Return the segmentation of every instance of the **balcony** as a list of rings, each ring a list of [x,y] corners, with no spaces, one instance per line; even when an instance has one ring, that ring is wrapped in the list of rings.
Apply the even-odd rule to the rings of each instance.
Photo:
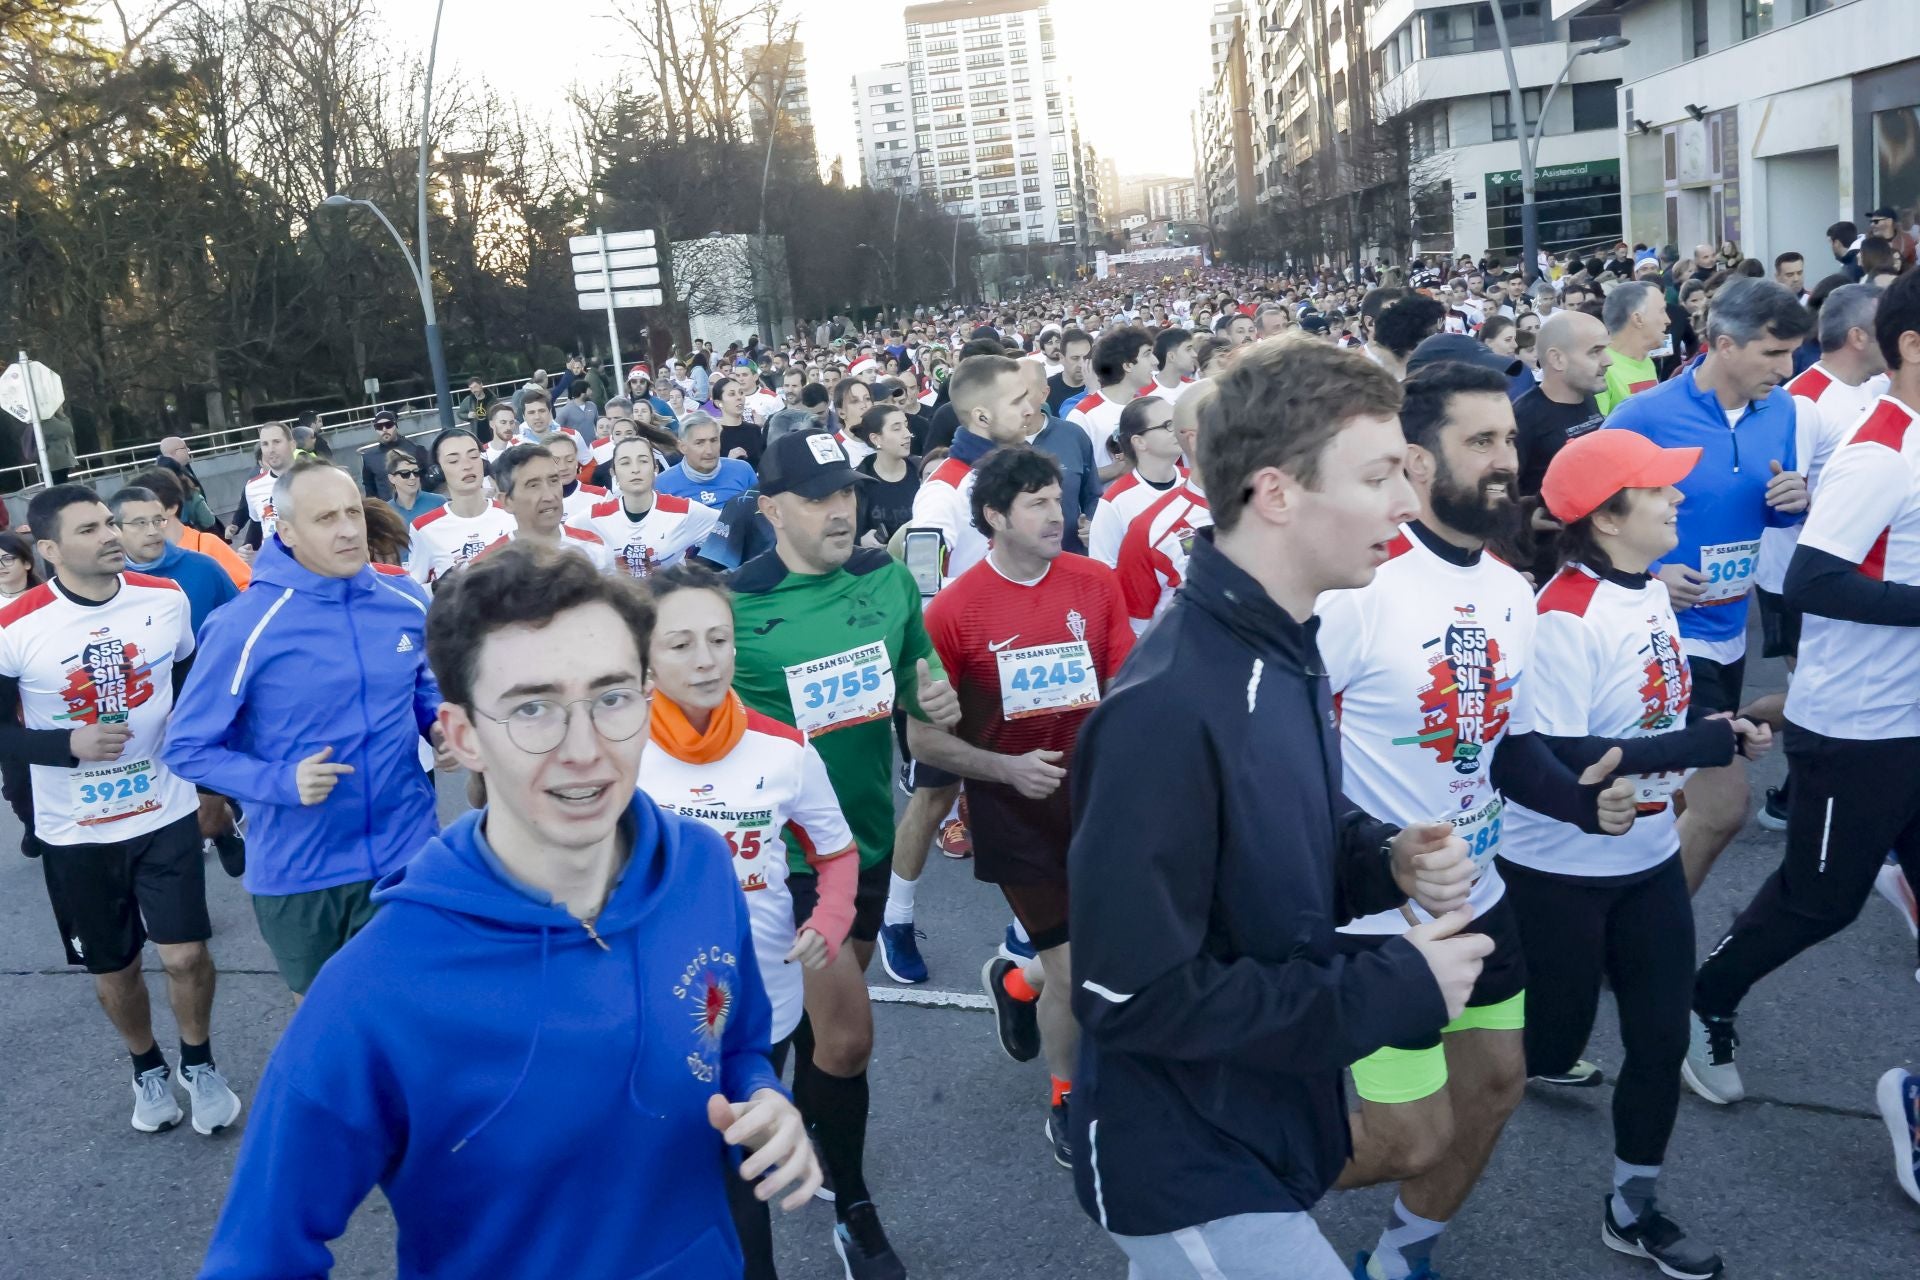
[[[1481,96],[1504,90],[1508,84],[1503,57],[1496,49],[1417,59],[1400,73],[1374,85],[1375,101],[1385,112],[1392,113],[1421,102],[1436,102],[1454,98]],[[1545,86],[1553,83],[1565,65],[1568,51],[1565,42],[1554,42],[1516,46],[1513,52],[1516,75],[1522,86]],[[1581,59],[1581,80],[1621,78],[1622,54],[1614,52]]]

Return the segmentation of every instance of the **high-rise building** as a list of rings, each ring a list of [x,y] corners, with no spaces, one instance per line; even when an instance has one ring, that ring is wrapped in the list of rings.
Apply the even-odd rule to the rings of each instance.
[[[798,152],[810,170],[818,166],[806,77],[805,55],[801,42],[790,40],[750,48],[745,56],[744,69],[747,80],[746,100],[751,137],[760,144],[767,140],[769,110],[773,113],[777,131],[791,131]]]
[[[1232,19],[1224,58],[1216,59],[1216,73],[1195,120],[1199,216],[1210,224],[1217,237],[1244,224],[1253,215],[1255,198],[1247,33],[1245,20],[1237,15]]]
[[[1217,79],[1227,59],[1230,45],[1233,39],[1236,24],[1243,14],[1243,0],[1214,0],[1210,25],[1211,75]]]
[[[908,63],[898,62],[856,74],[852,81],[853,105],[860,147],[861,180],[865,186],[890,189],[917,185],[919,168],[914,164],[914,129]]]
[[[1046,0],[940,0],[905,8],[911,114],[921,186],[953,215],[970,218],[984,237],[1000,246],[1058,244],[1084,251],[1086,189],[1066,80],[1055,59],[1054,29]]]

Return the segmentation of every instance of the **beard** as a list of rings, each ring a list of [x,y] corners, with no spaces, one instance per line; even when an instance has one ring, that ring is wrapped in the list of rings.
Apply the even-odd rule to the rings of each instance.
[[[1469,485],[1460,483],[1443,460],[1436,456],[1436,469],[1429,496],[1434,515],[1449,527],[1461,533],[1487,541],[1514,537],[1520,527],[1522,512],[1516,501],[1517,474],[1512,471],[1496,471]],[[1487,491],[1494,486],[1504,486],[1504,496],[1492,498]]]

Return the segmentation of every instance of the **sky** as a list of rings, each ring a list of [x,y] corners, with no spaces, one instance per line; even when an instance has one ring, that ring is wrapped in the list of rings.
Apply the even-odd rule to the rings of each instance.
[[[1127,174],[1188,175],[1194,170],[1189,115],[1198,106],[1208,78],[1208,26],[1211,4],[1197,0],[1050,0],[1060,65],[1067,69],[1083,137]],[[620,0],[542,0],[532,8],[523,0],[446,0],[440,56],[470,70],[491,65],[506,72],[499,83],[535,111],[565,111],[566,72],[556,70],[543,80],[528,71],[560,68],[562,51],[574,46],[603,52],[585,63],[585,74],[604,76],[622,73],[617,47],[624,31],[613,15]],[[847,4],[846,0],[785,0],[784,10],[797,19],[806,56],[809,94],[823,174],[834,155],[842,155],[848,183],[860,180],[850,81],[855,72],[905,58],[905,26],[898,7]],[[423,50],[431,34],[433,7],[427,0],[377,0],[395,43]],[[518,32],[531,37],[539,54],[531,64],[503,50],[502,39]]]

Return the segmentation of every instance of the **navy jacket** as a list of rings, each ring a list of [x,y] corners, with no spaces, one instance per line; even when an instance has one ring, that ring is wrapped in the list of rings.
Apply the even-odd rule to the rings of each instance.
[[[1071,777],[1075,832],[1069,854],[1075,1014],[1083,1031],[1073,1102],[1075,1180],[1082,1206],[1104,1226],[1123,1235],[1163,1234],[1234,1214],[1309,1210],[1332,1183],[1351,1152],[1342,1075],[1347,1065],[1381,1047],[1433,1035],[1448,1020],[1440,991],[1418,950],[1398,936],[1362,954],[1343,954],[1334,939],[1337,924],[1403,903],[1382,846],[1398,829],[1359,812],[1341,794],[1341,758],[1329,687],[1314,639],[1318,620],[1297,623],[1201,532],[1194,544],[1188,577],[1168,611],[1142,638],[1080,737]]]

